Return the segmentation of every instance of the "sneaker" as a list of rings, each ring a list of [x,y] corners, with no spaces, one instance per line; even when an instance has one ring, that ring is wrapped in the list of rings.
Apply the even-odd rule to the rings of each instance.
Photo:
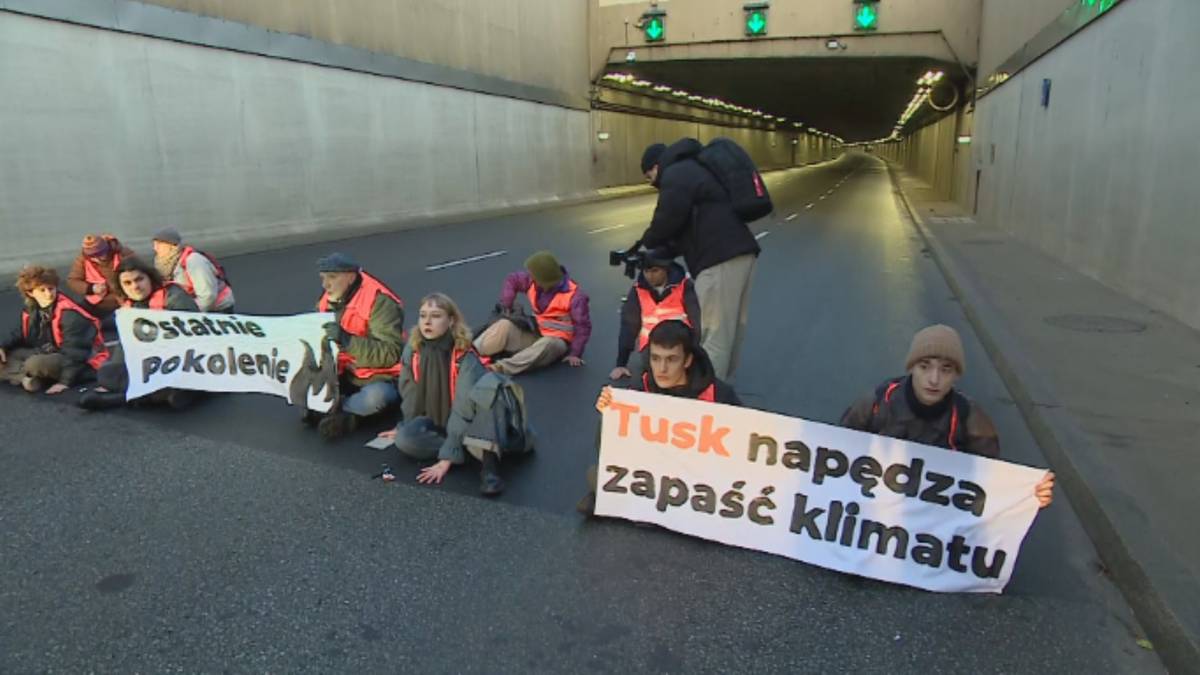
[[[499,458],[495,453],[485,451],[482,455],[482,463],[480,475],[480,490],[483,495],[491,497],[501,494],[504,489],[505,484],[499,473]]]
[[[166,402],[172,409],[181,410],[191,406],[197,400],[198,396],[196,392],[189,390],[172,389],[166,396]]]
[[[124,393],[118,392],[102,391],[92,390],[81,395],[78,402],[79,407],[88,410],[96,411],[101,410],[111,409],[123,406],[126,402]]]

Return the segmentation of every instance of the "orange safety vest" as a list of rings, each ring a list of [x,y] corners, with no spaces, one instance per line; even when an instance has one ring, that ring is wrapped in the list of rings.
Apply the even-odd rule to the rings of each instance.
[[[711,402],[715,402],[715,383],[712,383],[707,387],[697,396],[696,400]],[[650,373],[643,373],[642,378],[643,386],[643,390],[648,393],[653,393],[650,388]]]
[[[104,275],[95,261],[91,258],[84,256],[84,272],[85,280],[89,285],[89,291],[94,284],[104,284],[108,286],[110,282]],[[104,237],[112,251],[112,268],[115,272],[121,263],[120,244],[115,238]],[[85,297],[88,302],[94,305],[102,301],[105,295],[88,293]],[[114,290],[110,288],[110,292]]]
[[[94,355],[86,362],[96,371],[109,359],[110,355],[104,342],[100,321],[71,299],[60,292],[57,297],[53,314],[51,318],[52,335],[55,347],[61,349],[63,341],[61,322],[63,311],[75,311],[92,323],[96,331],[93,343]],[[29,312],[26,308],[22,313],[22,334],[24,339],[28,340],[30,317]]]
[[[403,308],[403,301],[383,283],[360,269],[360,287],[345,307],[339,322],[343,330],[351,335],[362,337],[367,335],[371,311],[378,294],[382,293],[396,302]],[[338,369],[339,375],[349,369],[350,375],[358,379],[366,379],[378,375],[398,376],[402,369],[402,365],[399,361],[392,366],[384,368],[362,368],[355,365],[354,357],[343,349],[338,355]],[[330,303],[328,293],[324,293],[318,303],[318,311],[328,312]]]
[[[162,310],[166,308],[169,287],[179,285],[172,282],[167,282],[161,287],[152,293],[147,300],[147,309]],[[122,305],[127,308],[133,307],[134,300],[127,298]]]
[[[637,350],[641,351],[648,345],[650,332],[661,322],[669,320],[680,320],[690,327],[695,328],[687,315],[684,301],[685,293],[685,285],[690,282],[685,278],[681,283],[676,285],[661,302],[655,302],[652,292],[638,285],[637,290],[641,311],[641,327],[638,337]]]
[[[537,285],[531,285],[527,292],[529,303],[534,312],[540,333],[544,337],[557,337],[568,342],[572,340],[575,331],[573,322],[571,318],[571,304],[579,287],[574,281],[569,280],[567,291],[558,293],[554,296],[544,311],[537,311]]]
[[[957,451],[956,439],[959,423],[959,407],[956,401],[951,401],[951,407],[952,411],[948,439],[948,445],[950,450]],[[900,386],[904,379],[901,379],[890,382],[885,390],[882,398],[882,402],[890,404],[892,395]],[[879,400],[873,406],[872,415],[878,415],[880,404]],[[954,395],[953,392],[949,395]]]
[[[470,350],[466,350],[455,348],[452,353],[450,367],[450,399],[453,404],[456,396],[457,382],[459,374],[461,362],[466,355]],[[414,384],[420,381],[420,354],[418,350],[414,350],[412,356],[411,371]]]
[[[232,291],[223,268],[216,260],[206,253],[198,251],[190,246],[186,246],[180,254],[179,263],[184,275],[183,283],[181,284],[189,295],[195,297],[195,291],[194,284],[187,269],[187,261],[193,253],[199,253],[209,260],[216,273],[216,277],[222,286],[213,305],[219,305],[228,298]]]

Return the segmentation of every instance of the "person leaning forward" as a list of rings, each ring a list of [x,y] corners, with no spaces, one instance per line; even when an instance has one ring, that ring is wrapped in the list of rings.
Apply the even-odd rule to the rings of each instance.
[[[531,255],[525,262],[525,269],[509,274],[506,278],[499,301],[500,310],[511,314],[517,294],[525,293],[536,319],[537,333],[527,330],[509,318],[501,317],[477,337],[474,346],[479,354],[489,358],[506,352],[511,355],[492,363],[493,371],[513,376],[531,369],[545,367],[562,360],[573,366],[584,365],[582,357],[591,333],[589,299],[550,252],[542,251]]]
[[[223,267],[209,255],[183,243],[180,233],[175,228],[167,227],[153,234],[153,246],[155,254],[155,266],[164,280],[179,284],[194,298],[201,312],[233,313],[235,305],[235,298]]]
[[[336,321],[326,324],[327,337],[338,344],[339,402],[323,418],[307,411],[304,417],[305,423],[316,423],[320,435],[327,440],[333,440],[353,431],[357,427],[358,419],[379,413],[396,402],[399,396],[395,381],[401,370],[401,357],[405,347],[404,312],[402,299],[378,279],[364,271],[359,263],[346,254],[336,252],[318,260],[317,265],[324,291],[317,304],[318,311],[335,313]]]
[[[628,389],[701,401],[741,406],[741,401],[732,387],[715,376],[711,362],[703,348],[697,345],[695,335],[686,324],[678,320],[667,320],[659,323],[649,334],[649,357],[646,372],[629,384]],[[594,513],[596,493],[597,465],[588,468],[586,479],[590,490],[577,504],[577,510],[587,515]],[[604,386],[594,406],[602,415],[607,413],[612,404],[613,390],[611,386]],[[599,452],[599,433],[596,445]]]
[[[472,348],[470,331],[460,310],[450,298],[438,292],[424,297],[419,308],[419,321],[404,352],[399,380],[402,420],[393,430],[380,433],[381,437],[390,438],[402,454],[415,460],[437,460],[419,471],[417,481],[429,484],[440,483],[452,466],[464,463],[468,453],[481,463],[480,490],[486,496],[498,496],[505,486],[499,472],[501,458],[532,451],[535,436],[525,414],[523,390],[506,376],[488,371]],[[510,422],[515,422],[519,429],[509,429]]]
[[[863,397],[850,406],[841,417],[840,426],[870,433],[991,458],[1000,458],[1000,449],[997,431],[991,419],[977,403],[956,389],[955,385],[965,371],[964,351],[959,334],[951,327],[939,324],[924,328],[914,335],[905,364],[906,375],[889,379],[878,385],[872,393]],[[1048,506],[1053,498],[1054,474],[1048,471],[1035,490],[1040,506]]]

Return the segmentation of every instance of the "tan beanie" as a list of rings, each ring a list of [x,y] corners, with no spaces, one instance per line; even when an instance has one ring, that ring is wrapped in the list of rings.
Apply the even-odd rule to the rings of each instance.
[[[909,372],[920,359],[934,357],[941,358],[952,362],[956,367],[960,375],[965,372],[965,360],[963,348],[959,333],[954,329],[941,323],[924,328],[914,335],[905,364],[905,370]]]

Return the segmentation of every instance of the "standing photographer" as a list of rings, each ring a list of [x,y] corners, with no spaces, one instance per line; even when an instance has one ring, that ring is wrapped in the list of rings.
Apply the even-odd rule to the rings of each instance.
[[[676,245],[681,248],[688,270],[695,280],[695,288],[704,318],[701,334],[702,345],[710,357],[717,377],[727,381],[735,371],[748,317],[750,287],[757,256],[761,250],[747,224],[738,215],[728,193],[714,174],[696,159],[704,147],[695,139],[685,138],[668,147],[660,143],[649,146],[642,155],[641,168],[650,184],[660,191],[653,219],[639,242],[648,248]]]

